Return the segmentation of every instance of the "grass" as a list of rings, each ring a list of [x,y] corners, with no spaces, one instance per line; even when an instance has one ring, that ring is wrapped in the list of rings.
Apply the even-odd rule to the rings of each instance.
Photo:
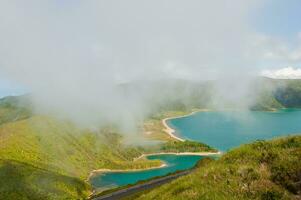
[[[49,170],[30,165],[25,163],[9,160],[0,160],[0,199],[29,199],[33,200],[48,199],[84,199],[88,196],[89,187],[87,184],[78,178],[68,176]]]
[[[172,117],[176,117],[185,115],[189,114],[194,111],[197,111],[194,109],[184,109],[186,110],[174,111],[162,111],[157,113],[150,116],[149,117],[144,123],[143,129],[144,135],[146,138],[156,140],[171,141],[175,141],[175,139],[168,135],[164,130],[165,129],[166,129],[162,123],[162,120],[166,118]]]
[[[207,160],[203,163],[201,163],[198,170],[188,176],[182,177],[172,182],[149,191],[145,191],[127,198],[130,199],[141,199],[145,200],[150,199],[232,199],[299,199],[301,192],[301,164],[300,160],[301,156],[301,136],[292,136],[268,141],[258,141],[251,144],[241,146],[227,153],[217,160]]]
[[[142,159],[133,161],[143,153],[148,153],[164,151],[168,152],[172,151],[176,152],[189,151],[193,152],[202,151],[216,151],[206,145],[190,141],[179,142],[167,135],[161,122],[163,118],[184,115],[193,111],[190,107],[176,102],[166,110],[162,109],[157,114],[150,116],[143,126],[144,134],[148,139],[168,141],[160,145],[149,147],[126,146],[122,144],[122,138],[117,132],[110,128],[94,131],[80,129],[73,124],[47,116],[36,116],[31,111],[31,104],[26,96],[20,97],[8,97],[0,100],[0,199],[79,199],[86,198],[91,189],[86,180],[90,172],[95,169],[107,168],[112,169],[142,169],[150,167],[159,166],[162,162]],[[136,197],[141,199],[166,199],[170,198],[181,199],[230,199],[289,198],[300,191],[295,186],[300,175],[296,175],[296,171],[300,170],[300,162],[295,158],[300,158],[300,148],[295,146],[301,141],[297,136],[296,142],[283,140],[279,140],[282,146],[276,145],[277,141],[256,143],[256,146],[248,145],[230,152],[219,160],[206,163],[203,168],[193,174],[151,191]],[[279,90],[272,94],[263,94],[258,105],[257,109],[272,109],[280,107],[299,106],[299,82],[285,83],[285,89]],[[199,95],[193,99],[198,100]]]
[[[0,125],[0,155],[1,163],[0,172],[1,176],[0,189],[0,199],[14,199],[13,196],[16,195],[17,199],[32,199],[27,197],[29,192],[44,195],[43,199],[63,199],[68,198],[72,199],[86,197],[90,190],[89,185],[85,181],[91,171],[99,168],[122,169],[139,169],[158,166],[162,163],[159,161],[141,160],[135,161],[132,160],[142,154],[139,148],[123,146],[120,143],[120,136],[116,133],[109,130],[104,130],[97,132],[90,132],[87,130],[82,130],[69,123],[60,121],[44,116],[34,116],[27,119],[7,123]],[[39,179],[42,182],[48,182],[45,187],[45,191],[41,191]],[[8,169],[15,170],[16,176],[12,176]],[[51,188],[58,188],[61,187],[64,192]],[[22,180],[25,184],[16,184]],[[46,196],[45,195],[47,187],[49,190]],[[82,184],[82,187],[78,187],[77,184]],[[50,182],[46,181],[48,177]],[[69,180],[78,180],[73,182]],[[76,193],[72,191],[76,189]]]
[[[95,197],[93,198],[97,197],[112,193],[121,190],[126,189],[131,187],[149,182],[149,181],[165,177],[173,175],[175,175],[184,171],[191,171],[197,169],[201,166],[206,162],[213,160],[215,159],[211,157],[207,157],[198,161],[195,166],[190,169],[184,170],[178,170],[174,172],[171,172],[167,174],[166,175],[153,177],[149,179],[145,180],[138,181],[138,182],[134,184],[130,184],[123,186],[111,189],[106,190],[92,196]],[[123,198],[126,199],[132,199],[133,197],[137,197],[147,191],[150,191],[150,189],[145,189],[147,190],[144,190],[135,194],[136,195],[132,195],[129,197]]]
[[[145,150],[146,153],[158,153],[167,152],[165,153],[171,152],[175,153],[188,152],[218,152],[217,150],[213,148],[208,145],[198,142],[186,140],[184,142],[180,141],[168,141],[164,143],[154,146],[150,147],[146,149]]]
[[[110,169],[143,169],[162,165],[161,161],[143,159],[135,160],[135,158],[147,152],[151,153],[163,150],[170,151],[184,151],[188,143],[180,143],[166,137],[167,133],[159,133],[159,138],[169,142],[154,146],[148,146],[148,148],[136,146],[127,146],[123,145],[123,137],[112,128],[104,128],[98,131],[93,131],[81,129],[69,122],[57,119],[53,117],[34,115],[30,110],[27,102],[21,98],[21,100],[16,97],[8,97],[0,101],[0,180],[0,199],[79,199],[86,198],[91,191],[91,187],[86,180],[92,170],[105,168]],[[195,149],[207,148],[204,144],[198,145],[190,143]],[[157,119],[158,126],[162,128],[161,121]]]

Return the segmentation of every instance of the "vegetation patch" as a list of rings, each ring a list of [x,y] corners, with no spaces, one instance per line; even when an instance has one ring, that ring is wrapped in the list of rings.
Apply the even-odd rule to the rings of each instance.
[[[301,164],[300,160],[301,156],[301,136],[290,136],[268,141],[261,140],[232,150],[224,155],[220,159],[214,160],[203,160],[198,164],[198,169],[191,174],[173,181],[167,184],[154,189],[142,192],[129,197],[128,199],[192,199],[297,199],[301,194]]]

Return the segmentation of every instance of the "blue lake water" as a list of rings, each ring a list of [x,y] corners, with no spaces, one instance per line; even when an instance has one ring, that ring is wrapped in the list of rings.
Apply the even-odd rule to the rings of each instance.
[[[152,178],[158,176],[162,176],[175,171],[180,170],[188,169],[193,167],[203,156],[185,155],[175,155],[164,154],[160,155],[155,155],[147,156],[149,160],[158,159],[164,161],[167,165],[166,167],[155,169],[139,171],[131,172],[109,172],[98,175],[94,177],[90,180],[94,187],[103,188],[111,188],[113,187],[136,183],[140,180],[144,180]]]
[[[301,133],[301,110],[293,109],[286,109],[275,112],[244,112],[240,111],[206,112],[199,112],[189,116],[181,118],[171,119],[167,123],[176,130],[176,134],[180,137],[205,143],[222,151],[226,151],[241,144],[248,143],[258,139],[269,139],[274,137]],[[202,158],[201,156],[195,156],[157,155],[148,156],[148,159],[159,159],[163,161],[167,164],[167,167],[156,169],[132,172],[109,172],[98,175],[94,177],[90,180],[93,186],[99,188],[110,188],[135,183],[140,180],[144,180],[158,176],[161,176],[179,170],[188,169],[194,166],[198,160]]]
[[[244,112],[240,111],[206,112],[199,112],[186,117],[173,119],[167,122],[170,126],[176,130],[176,135],[183,138],[202,142],[223,151],[226,151],[241,144],[248,143],[258,139],[269,139],[278,136],[282,136],[292,134],[297,134],[301,133],[301,109],[285,109],[274,112]]]

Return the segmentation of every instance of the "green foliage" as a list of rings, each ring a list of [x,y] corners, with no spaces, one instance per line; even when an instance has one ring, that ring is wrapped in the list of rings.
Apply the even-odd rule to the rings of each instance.
[[[271,179],[276,183],[283,186],[284,187],[289,191],[295,194],[299,194],[297,193],[300,192],[301,180],[301,173],[300,160],[291,160],[292,159],[285,161],[286,162],[281,161],[278,163],[273,163],[271,167]]]
[[[144,160],[132,161],[143,153],[163,152],[182,152],[217,151],[206,145],[190,141],[181,142],[175,141],[164,132],[161,120],[166,117],[187,114],[194,108],[203,108],[208,106],[213,93],[213,84],[209,82],[204,84],[179,84],[179,91],[190,91],[189,98],[184,103],[182,98],[175,98],[170,101],[162,103],[152,110],[159,115],[151,115],[144,130],[149,133],[150,138],[170,141],[150,148],[122,146],[122,137],[110,128],[94,132],[80,129],[70,123],[43,116],[33,116],[29,96],[13,97],[0,98],[0,199],[78,199],[87,197],[89,189],[85,181],[91,170],[102,168],[119,169],[134,169],[151,167],[160,165],[160,161],[152,161]],[[258,141],[250,145],[246,145],[231,151],[216,161],[204,159],[199,165],[201,169],[191,175],[182,178],[147,194],[141,193],[138,197],[142,199],[259,199],[282,199],[289,198],[293,194],[300,194],[300,168],[301,146],[300,137],[290,137],[270,142]],[[251,108],[257,110],[271,110],[286,107],[301,107],[301,81],[295,80],[269,80],[258,84],[258,99]]]
[[[133,158],[137,157],[146,152],[160,151],[160,145],[154,149],[146,149],[139,147],[128,147],[120,144],[120,138],[117,134],[109,132],[92,133],[87,131],[80,133],[78,129],[70,124],[62,123],[47,117],[37,117],[6,124],[0,126],[0,136],[1,140],[0,153],[0,157],[4,163],[0,170],[2,180],[11,180],[8,187],[2,187],[6,181],[0,182],[1,189],[1,195],[8,197],[16,195],[21,198],[23,196],[26,200],[28,195],[33,196],[37,195],[37,199],[41,197],[44,199],[59,199],[68,196],[78,196],[78,198],[87,194],[89,188],[85,184],[84,180],[88,175],[91,170],[100,168],[121,169],[136,169],[157,166],[161,164],[159,161],[140,160],[133,162]],[[168,152],[175,151],[177,152],[184,151],[191,145],[195,148],[189,150],[205,150],[209,149],[207,145],[199,145],[194,142],[180,143],[182,142],[171,142],[161,147]],[[23,176],[30,184],[18,184],[22,179]],[[41,188],[40,182],[46,182],[48,179],[46,186]],[[8,169],[15,169],[14,176],[10,173]],[[78,182],[70,182],[68,178],[78,180]],[[80,187],[75,185],[80,183],[86,186]],[[67,190],[67,192],[61,192],[61,190]],[[79,192],[74,192],[75,188]],[[69,190],[72,193],[68,194]]]
[[[211,160],[207,159],[199,163],[196,171],[189,175],[178,179],[172,182],[154,189],[139,193],[128,198],[129,199],[186,199],[264,199],[268,200],[273,199],[292,199],[297,195],[301,195],[301,189],[300,184],[301,178],[300,174],[301,170],[301,136],[291,136],[268,141],[257,141],[251,144],[245,145],[230,151],[217,160]]]
[[[141,149],[122,145],[120,136],[111,130],[103,130],[96,132],[91,132],[87,130],[82,130],[69,123],[56,120],[52,118],[41,116],[34,116],[28,119],[2,124],[0,127],[0,155],[1,163],[0,172],[1,176],[0,187],[0,197],[4,196],[8,199],[76,199],[88,196],[89,188],[85,181],[92,170],[103,168],[120,169],[138,169],[158,166],[162,163],[158,161],[142,160],[134,161],[132,160],[142,154]],[[46,183],[44,187],[41,183]]]
[[[121,143],[123,139],[114,129],[110,127],[97,131],[92,132],[88,130],[83,130],[68,122],[60,120],[47,116],[42,116],[32,115],[29,101],[24,96],[19,98],[15,97],[8,97],[0,100],[0,154],[1,164],[0,171],[2,183],[0,181],[0,196],[3,196],[7,199],[30,199],[47,199],[82,198],[87,196],[90,189],[87,185],[85,181],[92,170],[105,168],[110,169],[140,169],[162,165],[160,161],[141,159],[134,161],[135,158],[146,152],[169,151],[179,152],[188,150],[193,151],[205,151],[210,149],[207,145],[191,142],[169,142],[165,144],[147,148],[135,146],[126,146]]]
[[[187,140],[183,142],[179,141],[169,141],[163,144],[159,145],[158,150],[156,151],[161,152],[178,152],[176,153],[185,152],[217,152],[217,150],[205,144],[197,142]]]
[[[267,191],[262,193],[261,198],[263,200],[281,200],[283,196],[281,192],[277,190],[269,190]]]

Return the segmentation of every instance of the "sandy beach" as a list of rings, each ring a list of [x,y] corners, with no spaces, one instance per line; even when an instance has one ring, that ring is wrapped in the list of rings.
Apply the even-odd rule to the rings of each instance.
[[[169,126],[168,127],[167,120],[180,118],[189,116],[194,114],[198,112],[204,112],[209,110],[207,109],[199,109],[201,110],[194,111],[188,114],[179,116],[173,117],[164,118],[162,121],[162,125],[163,124],[165,128],[164,131],[170,136],[175,139],[183,142],[184,141],[186,140],[184,139],[183,139],[175,135],[174,136],[175,131],[174,129]]]
[[[143,158],[147,156],[156,155],[189,155],[202,156],[219,155],[223,153],[221,152],[183,152],[179,153],[171,152],[159,152],[161,153],[157,153],[143,154],[140,156],[134,159],[135,161]],[[89,177],[92,177],[93,175],[105,172],[125,172],[140,171],[163,168],[167,166],[166,162],[161,165],[156,167],[145,168],[143,169],[134,169],[118,170],[112,169],[99,169],[91,171]]]
[[[223,153],[219,151],[220,152],[182,152],[178,153],[172,152],[163,152],[157,153],[143,154],[134,160],[138,160],[144,157],[154,155],[166,155],[164,154],[171,155],[187,155],[204,156],[216,155],[220,155]]]
[[[140,169],[126,169],[124,170],[120,169],[114,170],[116,169],[99,169],[91,171],[90,175],[89,176],[88,180],[93,176],[97,174],[99,174],[105,172],[127,172],[142,171],[146,170],[157,169],[162,168],[167,166],[166,162],[165,164],[164,162],[163,164],[159,166],[146,168]]]
[[[173,155],[189,155],[202,156],[219,155],[223,153],[221,152],[183,152],[179,153],[171,152],[162,152],[158,153],[143,154],[135,159],[134,157],[134,161],[141,159],[147,156],[154,155],[162,155],[166,154]],[[185,117],[188,116],[195,114],[197,112],[203,112],[208,111],[207,109],[204,109],[200,110],[194,111],[186,115],[184,115],[173,117],[169,117],[162,120],[162,122],[165,128],[164,131],[171,136],[171,137],[183,142],[185,140],[181,138],[174,135],[175,131],[175,130],[168,126],[167,121],[167,120]],[[145,168],[143,169],[127,169],[123,170],[107,169],[99,169],[91,171],[90,175],[88,177],[88,181],[92,176],[105,172],[129,172],[149,170],[153,169],[157,169],[162,168],[167,166],[166,162],[161,165],[156,167]]]

